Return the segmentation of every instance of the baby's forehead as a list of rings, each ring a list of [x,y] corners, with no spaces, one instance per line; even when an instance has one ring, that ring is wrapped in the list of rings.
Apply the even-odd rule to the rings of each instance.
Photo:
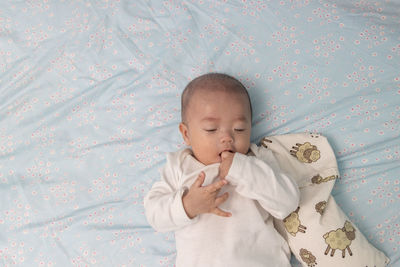
[[[192,87],[192,97],[195,95],[201,95],[213,93],[219,93],[221,92],[229,94],[245,94],[241,85],[234,81],[226,80],[205,80],[200,83],[196,84]]]
[[[199,88],[199,90],[194,91],[189,100],[188,109],[192,110],[194,106],[202,108],[205,104],[220,103],[221,101],[225,103],[239,103],[247,105],[247,97],[244,93],[237,90],[232,90],[225,88],[221,87],[217,88]]]

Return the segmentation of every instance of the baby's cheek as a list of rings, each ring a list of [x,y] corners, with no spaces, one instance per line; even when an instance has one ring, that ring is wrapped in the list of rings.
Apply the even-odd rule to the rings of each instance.
[[[247,154],[248,151],[250,147],[250,140],[242,140],[237,144],[236,151],[242,154]]]
[[[247,153],[249,149],[250,148],[247,148],[243,146],[239,148],[235,151],[242,154],[247,154]]]

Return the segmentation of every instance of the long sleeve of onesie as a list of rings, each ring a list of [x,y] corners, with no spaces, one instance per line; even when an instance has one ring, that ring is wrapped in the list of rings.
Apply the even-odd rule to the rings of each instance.
[[[236,186],[236,191],[243,196],[252,199],[257,200],[263,208],[267,211],[274,217],[278,219],[283,219],[289,214],[297,208],[299,201],[299,192],[298,187],[293,180],[280,171],[279,167],[271,151],[265,149],[265,148],[252,145],[251,149],[257,156],[249,156],[238,153],[235,154],[230,170],[226,178],[232,185]]]
[[[178,180],[181,175],[179,166],[181,163],[185,153],[178,152],[167,154],[167,162],[161,173],[161,181],[156,182],[146,196],[144,200],[144,204],[146,216],[149,223],[155,230],[162,232],[173,231],[181,228],[196,221],[196,218],[191,220],[187,215],[184,209],[182,201],[182,196],[185,190],[184,188],[180,188],[179,185]]]

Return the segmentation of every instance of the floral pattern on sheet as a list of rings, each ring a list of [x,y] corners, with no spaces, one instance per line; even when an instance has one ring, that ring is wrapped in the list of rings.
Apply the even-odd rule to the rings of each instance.
[[[331,141],[337,157],[341,174],[333,190],[333,195],[349,218],[375,246],[382,250],[391,258],[392,266],[400,265],[399,168],[400,74],[399,1],[207,1],[203,0],[171,1],[138,0],[62,1],[35,0],[31,1],[1,1],[0,6],[0,204],[0,261],[5,266],[108,266],[174,266],[175,248],[173,233],[154,233],[143,216],[143,198],[153,182],[158,180],[158,170],[165,160],[165,153],[185,146],[177,129],[180,118],[180,93],[187,82],[196,76],[209,71],[227,72],[241,80],[249,90],[254,110],[252,140],[257,143],[262,136],[298,132],[324,133]]]

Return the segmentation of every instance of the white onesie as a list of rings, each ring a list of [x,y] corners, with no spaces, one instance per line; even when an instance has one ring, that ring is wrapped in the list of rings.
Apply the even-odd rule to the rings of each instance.
[[[167,163],[162,172],[162,180],[155,183],[145,198],[144,202],[147,219],[151,226],[158,231],[175,231],[177,254],[176,263],[178,267],[203,267],[222,266],[239,267],[248,266],[255,267],[260,266],[283,267],[290,266],[290,251],[287,243],[274,228],[272,216],[279,219],[283,219],[298,207],[299,199],[299,191],[295,182],[280,171],[279,167],[271,151],[265,149],[252,144],[250,148],[252,153],[246,155],[235,153],[232,164],[226,179],[230,183],[221,189],[220,195],[229,191],[229,199],[218,207],[233,214],[230,218],[222,217],[212,214],[202,214],[192,219],[187,216],[182,203],[182,195],[194,182],[201,171],[205,171],[206,177],[203,186],[210,184],[218,179],[219,162],[206,166],[195,159],[190,149],[181,150],[167,155]]]

